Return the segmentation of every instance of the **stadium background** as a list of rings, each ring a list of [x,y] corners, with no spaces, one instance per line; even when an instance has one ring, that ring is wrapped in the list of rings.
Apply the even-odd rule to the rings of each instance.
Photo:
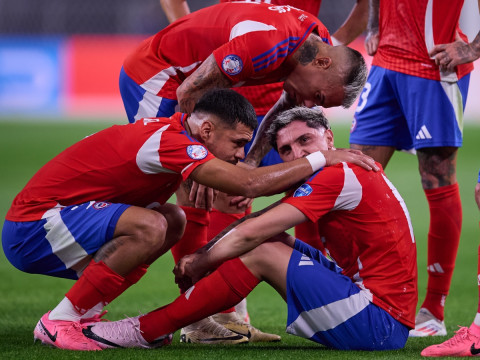
[[[157,0],[0,0],[0,218],[4,218],[13,198],[40,166],[66,147],[113,122],[120,124],[127,122],[118,91],[118,73],[125,55],[142,39],[164,27],[167,21]],[[260,284],[249,297],[249,309],[254,324],[263,330],[283,335],[280,344],[250,344],[245,347],[194,347],[178,344],[178,331],[174,343],[160,353],[120,349],[123,359],[149,358],[176,359],[256,359],[264,358],[287,359],[350,359],[354,357],[363,359],[380,358],[390,359],[419,358],[422,348],[443,339],[410,339],[404,351],[376,353],[328,351],[306,340],[284,334],[286,311],[283,301],[267,284]],[[23,273],[13,268],[0,250],[0,359],[51,359],[92,358],[91,354],[75,354],[32,345],[32,329],[42,314],[55,306],[72,284],[67,280]],[[476,270],[479,233],[478,225],[479,213],[473,199],[473,189],[477,180],[480,130],[480,81],[478,60],[472,76],[467,108],[464,147],[459,151],[458,174],[464,214],[461,241],[450,294],[446,306],[446,324],[450,335],[460,325],[467,325],[472,321],[477,304]],[[417,241],[419,278],[419,297],[423,299],[426,283],[426,235],[428,231],[428,207],[421,189],[416,160],[410,154],[397,153],[385,171],[404,198],[410,211]],[[178,293],[171,271],[173,264],[171,256],[166,255],[153,264],[141,284],[130,289],[108,307],[108,318],[113,320],[147,311],[171,301]],[[347,16],[355,0],[323,0],[319,16],[333,34]],[[353,114],[353,109],[326,109],[335,132],[337,147],[348,147],[348,130]],[[480,24],[476,0],[465,0],[468,5],[461,18],[470,37],[478,32]],[[192,11],[216,1],[188,0]],[[121,354],[117,351],[95,354],[95,358],[112,359]],[[254,201],[254,210],[273,202],[272,197]],[[363,51],[363,38],[353,44],[370,61]]]
[[[126,55],[141,40],[167,26],[167,21],[157,0],[68,0],[0,0],[0,120],[13,118],[58,120],[82,118],[104,118],[120,120],[125,116],[118,90],[118,78],[119,70]],[[332,33],[341,25],[353,6],[355,0],[323,0],[319,16]],[[473,100],[480,98],[479,70],[475,70],[472,77],[466,115],[467,120],[480,119],[480,102]],[[467,5],[462,17],[462,23],[468,34],[475,34],[480,23],[476,0],[466,0]],[[353,108],[349,110],[337,109],[327,110],[327,116],[351,121]],[[216,3],[216,0],[189,0],[191,11]],[[363,53],[369,63],[371,58],[365,54],[362,37],[351,45]]]

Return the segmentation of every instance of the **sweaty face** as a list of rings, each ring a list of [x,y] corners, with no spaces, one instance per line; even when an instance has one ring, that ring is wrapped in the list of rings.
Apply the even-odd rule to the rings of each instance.
[[[276,140],[277,140],[278,153],[284,162],[291,161],[304,157],[316,151],[323,150],[327,150],[333,148],[333,135],[331,131],[323,128],[317,129],[308,127],[306,123],[302,121],[293,121],[290,124],[278,131]]]
[[[344,92],[342,79],[341,75],[336,72],[333,67],[327,69],[316,67],[311,64],[305,65],[298,65],[287,78],[284,83],[284,90],[289,94],[290,98],[295,99],[297,105],[304,105],[311,108],[315,105],[321,106],[325,108],[337,106],[341,106],[344,98]]]
[[[253,134],[253,130],[245,125],[237,122],[235,128],[231,128],[220,126],[215,127],[205,145],[217,158],[235,164],[240,160],[244,159],[245,156],[244,147],[252,138]]]

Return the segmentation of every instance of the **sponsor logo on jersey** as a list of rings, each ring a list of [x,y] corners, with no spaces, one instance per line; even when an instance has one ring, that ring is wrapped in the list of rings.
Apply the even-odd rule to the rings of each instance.
[[[225,72],[229,75],[236,75],[240,73],[243,69],[243,63],[239,56],[232,54],[230,54],[225,57],[222,61],[222,67]]]
[[[112,204],[108,202],[95,202],[93,206],[94,209],[99,210],[110,206]]]
[[[204,146],[200,145],[189,145],[187,148],[187,153],[189,157],[195,160],[201,160],[205,158],[207,156],[208,152],[206,148]]]
[[[302,184],[294,193],[293,197],[298,197],[307,196],[311,194],[313,190],[310,185],[306,184]]]

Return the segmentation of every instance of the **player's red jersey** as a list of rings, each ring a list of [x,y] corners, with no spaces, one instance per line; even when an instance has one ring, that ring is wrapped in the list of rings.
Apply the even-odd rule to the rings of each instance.
[[[209,55],[213,53],[219,67],[235,86],[266,84],[279,81],[286,76],[285,70],[280,68],[314,30],[329,41],[328,31],[314,15],[289,6],[277,6],[255,3],[223,3],[199,10],[176,21],[155,35],[143,41],[140,45],[124,62],[124,70],[134,81],[148,91],[162,97],[176,100],[176,89],[187,77],[196,70]]]
[[[352,279],[360,288],[368,291],[371,295],[371,301],[391,314],[395,319],[412,328],[414,327],[417,298],[417,273],[415,241],[408,211],[402,198],[383,172],[370,172],[351,164],[344,163],[324,168],[296,190],[294,194],[282,200],[294,206],[304,213],[312,221],[318,223],[320,235],[325,242],[325,249],[343,270],[344,274]]]
[[[468,38],[462,33],[459,27],[459,18],[464,1],[430,0],[380,0],[379,21],[380,40],[377,52],[373,59],[372,65],[378,66],[403,73],[434,80],[456,81],[472,71],[473,64],[458,65],[455,73],[441,73],[434,60],[429,57],[428,52],[436,45],[454,42],[458,34],[465,42]]]
[[[199,165],[215,157],[202,145],[187,135],[183,123],[185,114],[178,113],[169,118],[161,118],[141,119],[132,124],[116,125],[85,138],[62,152],[41,168],[32,178],[14,200],[6,216],[7,221],[35,221],[47,216],[49,209],[92,201],[105,201],[147,207],[156,203],[161,204],[165,203],[175,191],[183,180]]]
[[[247,98],[254,107],[256,111],[257,115],[265,115],[280,97],[283,90],[283,83],[279,82],[277,83],[269,84],[251,87],[252,86],[246,86],[234,89]],[[273,5],[290,5],[299,9],[301,9],[315,15],[318,15],[321,4],[321,0],[252,0],[249,2],[265,3]],[[331,40],[329,34],[324,34],[323,39],[331,45]],[[221,0],[220,3],[242,1],[244,0]]]

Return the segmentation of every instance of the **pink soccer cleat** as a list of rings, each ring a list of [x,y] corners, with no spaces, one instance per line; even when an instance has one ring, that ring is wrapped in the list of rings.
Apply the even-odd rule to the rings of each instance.
[[[83,327],[79,322],[56,320],[49,320],[48,316],[51,313],[49,312],[44,314],[37,324],[34,330],[34,341],[40,340],[43,344],[48,345],[62,349],[87,351],[102,350],[95,342],[85,337],[82,332]]]
[[[99,346],[102,348],[145,348],[149,349],[156,348],[168,345],[172,342],[173,334],[168,334],[161,337],[150,343],[145,340],[141,334],[140,325],[138,317],[130,318],[112,322],[98,322],[83,329],[83,334],[88,338],[94,341]]]
[[[438,357],[455,356],[459,357],[476,356],[480,356],[480,338],[476,336],[466,327],[461,327],[452,338],[440,344],[430,346],[424,349],[421,353],[422,356],[429,357]]]

